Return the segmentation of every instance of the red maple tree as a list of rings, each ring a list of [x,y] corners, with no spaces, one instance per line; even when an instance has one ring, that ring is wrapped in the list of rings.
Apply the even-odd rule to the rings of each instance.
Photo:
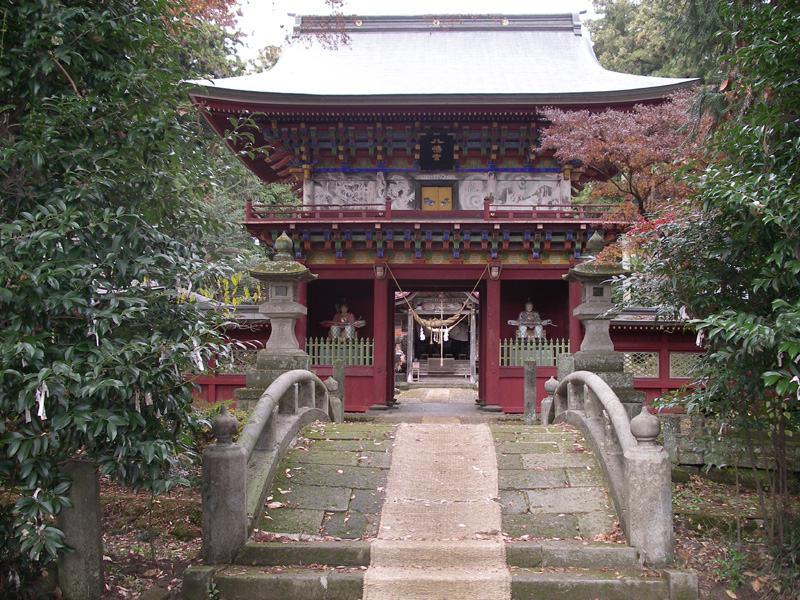
[[[663,200],[685,195],[687,190],[683,182],[675,180],[675,172],[689,161],[699,157],[700,146],[693,138],[692,117],[689,112],[693,91],[685,90],[674,94],[662,103],[636,105],[630,110],[608,109],[599,113],[587,110],[571,111],[552,108],[544,110],[543,114],[551,123],[543,133],[541,140],[541,149],[554,149],[556,158],[564,163],[579,162],[583,169],[582,178],[601,182],[591,192],[597,198],[621,197],[634,203],[638,214],[645,217],[660,208]]]

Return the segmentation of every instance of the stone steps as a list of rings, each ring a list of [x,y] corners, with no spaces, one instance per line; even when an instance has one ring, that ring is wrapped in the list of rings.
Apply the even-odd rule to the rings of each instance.
[[[560,570],[548,569],[541,570],[529,569],[517,569],[512,572],[512,600],[539,600],[543,598],[565,600],[590,600],[598,598],[605,600],[674,600],[690,597],[683,595],[671,596],[669,582],[665,576],[646,576],[640,571],[585,569],[571,569]]]
[[[507,600],[510,575],[506,568],[454,568],[377,567],[373,566],[364,575],[365,584],[363,600],[499,600]]]
[[[562,600],[592,600],[598,598],[608,600],[697,600],[697,579],[686,572],[666,570],[659,573],[651,570],[603,569],[545,567],[540,569],[524,568],[511,568],[512,600],[535,600],[555,598]],[[207,598],[208,585],[213,581],[222,600],[250,600],[254,598],[279,598],[283,600],[362,600],[365,567],[276,567],[231,565],[223,567],[212,574],[213,567],[195,569],[195,576],[184,581],[184,600],[198,600]],[[439,579],[452,581],[452,589],[448,589],[448,598],[461,598],[457,580],[445,569],[427,569],[395,568],[385,580],[390,587],[391,597],[401,600],[412,599],[402,591],[414,581],[416,591],[421,583],[429,582],[440,590]],[[494,573],[474,573],[475,578],[484,577],[490,587]],[[201,595],[192,590],[203,590]]]
[[[506,560],[508,565],[525,568],[564,568],[569,567],[584,568],[637,569],[640,565],[637,550],[626,545],[600,544],[585,545],[576,541],[529,541],[525,542],[510,542],[506,544]],[[357,567],[370,565],[372,549],[369,541],[342,541],[298,542],[248,542],[236,557],[235,564],[243,566],[322,565]],[[420,556],[425,542],[410,541],[398,545],[393,549],[388,546],[380,551],[398,553],[404,556],[404,564],[411,564],[408,557]],[[474,549],[467,541],[463,547],[467,555],[459,557],[459,563],[470,559],[470,554]]]
[[[393,600],[420,599],[419,590],[429,590],[428,599],[473,600],[461,578],[474,577],[471,588],[487,599],[510,584],[512,600],[549,599],[697,600],[697,579],[694,573],[641,568],[639,552],[628,545],[590,541],[596,534],[608,533],[613,524],[613,510],[604,490],[602,472],[576,435],[560,427],[534,428],[519,425],[493,426],[493,442],[498,454],[499,496],[490,505],[502,511],[502,536],[495,525],[472,528],[473,511],[464,514],[452,507],[425,526],[422,519],[428,513],[415,513],[422,498],[440,507],[425,495],[436,482],[410,473],[401,479],[413,482],[414,501],[406,501],[400,514],[414,525],[415,534],[382,540],[378,530],[378,516],[386,514],[386,471],[395,461],[396,447],[389,452],[394,432],[383,424],[318,426],[303,433],[311,441],[309,452],[301,448],[290,452],[281,468],[276,497],[287,506],[269,510],[270,519],[262,522],[262,531],[276,536],[272,542],[247,542],[232,564],[190,568],[184,580],[184,600],[206,600],[213,583],[221,600],[276,598],[288,600],[361,600],[376,590]],[[446,471],[456,460],[465,462],[477,453],[459,444],[441,442],[437,464],[430,452],[422,454]],[[451,521],[459,525],[458,536],[435,534]],[[297,518],[313,512],[314,522],[296,524]],[[364,513],[371,517],[364,526],[352,526]],[[444,508],[464,498],[445,496]],[[380,571],[380,590],[372,579],[376,566]],[[413,496],[391,493],[392,501]],[[448,493],[462,484],[461,475],[457,485],[443,487]],[[326,541],[299,541],[327,535]],[[484,471],[465,468],[467,476]],[[509,570],[496,568],[508,564]]]

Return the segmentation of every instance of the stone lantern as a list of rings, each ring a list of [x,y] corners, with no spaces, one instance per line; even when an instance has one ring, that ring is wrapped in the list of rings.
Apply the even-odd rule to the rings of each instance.
[[[276,252],[271,261],[267,261],[249,271],[251,276],[261,281],[267,286],[268,300],[259,306],[259,312],[269,318],[271,329],[270,336],[264,348],[258,352],[256,370],[247,372],[246,388],[235,391],[236,398],[246,405],[255,399],[280,375],[288,370],[299,369],[308,370],[310,365],[309,357],[299,346],[295,333],[296,320],[307,314],[307,308],[298,302],[298,284],[313,281],[318,277],[311,273],[307,267],[295,261],[292,255],[293,242],[284,231],[274,244]]]
[[[629,272],[618,265],[591,261],[585,261],[570,269],[564,277],[565,281],[581,283],[582,303],[574,309],[573,314],[584,326],[584,336],[580,349],[572,358],[573,364],[571,370],[591,371],[601,376],[612,388],[628,410],[631,417],[639,413],[646,394],[633,390],[633,374],[624,373],[624,354],[615,351],[609,333],[611,313],[615,306],[612,297],[611,279]],[[598,253],[604,246],[602,238],[596,230],[587,243],[586,248],[588,254],[593,255]],[[560,372],[559,379],[564,376]]]

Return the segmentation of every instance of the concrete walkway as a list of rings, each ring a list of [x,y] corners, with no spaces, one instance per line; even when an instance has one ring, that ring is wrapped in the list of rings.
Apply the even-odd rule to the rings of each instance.
[[[363,600],[408,600],[445,598],[449,600],[510,600],[511,576],[506,563],[505,545],[501,533],[501,511],[498,501],[497,466],[492,435],[488,425],[405,424],[398,425],[378,537],[371,545],[371,564],[364,577]]]

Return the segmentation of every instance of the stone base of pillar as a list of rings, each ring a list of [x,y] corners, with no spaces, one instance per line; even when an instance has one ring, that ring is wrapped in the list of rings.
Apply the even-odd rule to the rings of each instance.
[[[580,351],[573,354],[575,371],[589,371],[595,373],[622,373],[624,369],[624,361],[622,353],[611,351],[602,351],[598,352],[590,351]]]
[[[261,354],[266,351],[260,351],[258,355],[257,366],[256,370],[246,372],[246,388],[253,390],[265,390],[279,376],[288,371],[297,369],[304,370],[310,370],[310,358],[306,353],[302,352],[295,354]]]
[[[69,460],[61,467],[62,471],[70,477],[73,483],[68,495],[74,507],[62,509],[56,520],[57,526],[65,533],[65,541],[73,548],[75,552],[60,554],[58,560],[59,585],[64,598],[69,599],[91,600],[100,598],[104,592],[103,575],[103,552],[99,482],[97,470],[91,463],[85,461]]]

